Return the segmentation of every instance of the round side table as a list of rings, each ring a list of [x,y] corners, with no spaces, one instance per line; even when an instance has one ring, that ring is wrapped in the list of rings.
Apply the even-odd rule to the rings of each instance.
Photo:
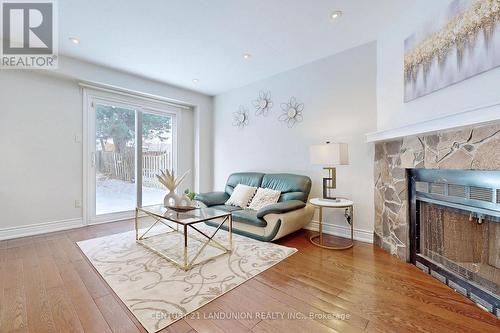
[[[314,206],[319,208],[319,234],[311,236],[310,239],[311,243],[319,247],[327,249],[338,250],[343,250],[347,249],[352,248],[354,244],[353,235],[353,201],[343,198],[339,198],[339,200],[332,200],[320,198],[312,198],[309,202]],[[351,233],[350,244],[343,246],[332,246],[324,245],[323,240],[323,208],[345,209],[344,214],[347,222],[350,226]],[[330,225],[329,223],[324,225]]]

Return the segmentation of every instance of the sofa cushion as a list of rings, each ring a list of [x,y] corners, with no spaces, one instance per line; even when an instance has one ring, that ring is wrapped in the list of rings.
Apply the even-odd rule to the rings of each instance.
[[[291,174],[265,174],[262,180],[262,183],[260,187],[273,189],[282,192],[279,201],[280,202],[291,200],[300,200],[304,202],[307,202],[311,187],[311,179],[306,176]]]
[[[240,207],[235,206],[221,205],[217,205],[215,206],[211,206],[211,208],[212,208],[229,212],[233,212],[235,211],[242,210],[242,208]]]
[[[280,197],[281,193],[280,191],[276,191],[268,188],[258,188],[256,193],[255,194],[248,207],[250,209],[259,211],[258,210],[265,206],[277,203]]]
[[[242,184],[238,184],[234,189],[229,199],[225,203],[225,205],[229,205],[244,208],[248,207],[257,190],[256,187],[249,186]]]
[[[248,186],[257,187],[261,187],[262,179],[264,175],[263,173],[244,172],[242,173],[235,173],[230,175],[228,179],[226,184],[225,191],[228,195],[231,195],[235,187],[239,184],[243,184]]]
[[[247,210],[241,210],[232,212],[232,216],[234,221],[237,221],[241,223],[244,223],[261,227],[263,227],[267,226],[267,222],[263,219],[257,217],[257,211],[253,210],[245,209]]]

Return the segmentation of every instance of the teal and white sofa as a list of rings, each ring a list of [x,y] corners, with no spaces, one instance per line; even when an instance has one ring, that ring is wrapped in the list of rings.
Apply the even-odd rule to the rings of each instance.
[[[235,173],[229,176],[224,191],[198,194],[195,199],[209,207],[231,212],[233,219],[233,232],[262,241],[273,241],[298,230],[302,228],[310,222],[314,213],[314,208],[307,203],[311,187],[311,179],[306,176],[282,173],[278,174],[268,174],[251,172]],[[234,206],[225,205],[237,184],[242,184],[255,187],[269,188],[281,192],[278,203],[266,206],[257,211]],[[217,226],[216,222],[207,222],[208,225]],[[222,227],[227,230],[226,224]]]

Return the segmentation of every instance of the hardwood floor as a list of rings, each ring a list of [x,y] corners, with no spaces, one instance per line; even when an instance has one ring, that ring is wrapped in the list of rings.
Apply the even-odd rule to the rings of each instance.
[[[329,251],[311,245],[306,238],[308,231],[301,231],[279,241],[280,244],[297,248],[299,252],[203,307],[193,314],[161,331],[182,333],[193,332],[438,332],[500,332],[500,320],[480,309],[471,302],[413,266],[402,262],[373,245],[358,242],[353,249],[342,251]],[[86,260],[74,243],[78,241],[131,230],[134,224],[130,221],[113,223],[0,242],[0,332],[146,332]],[[240,312],[240,317],[230,320],[216,317]],[[252,317],[242,315],[252,313]]]

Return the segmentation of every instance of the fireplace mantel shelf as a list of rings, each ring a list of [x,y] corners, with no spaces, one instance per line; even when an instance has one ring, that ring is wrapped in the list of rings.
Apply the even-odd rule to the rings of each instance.
[[[481,125],[500,120],[500,101],[499,103],[482,106],[451,115],[449,115],[413,124],[391,129],[383,130],[366,134],[367,142],[381,142],[415,135],[426,134],[442,130],[456,129],[467,126],[476,125]]]

